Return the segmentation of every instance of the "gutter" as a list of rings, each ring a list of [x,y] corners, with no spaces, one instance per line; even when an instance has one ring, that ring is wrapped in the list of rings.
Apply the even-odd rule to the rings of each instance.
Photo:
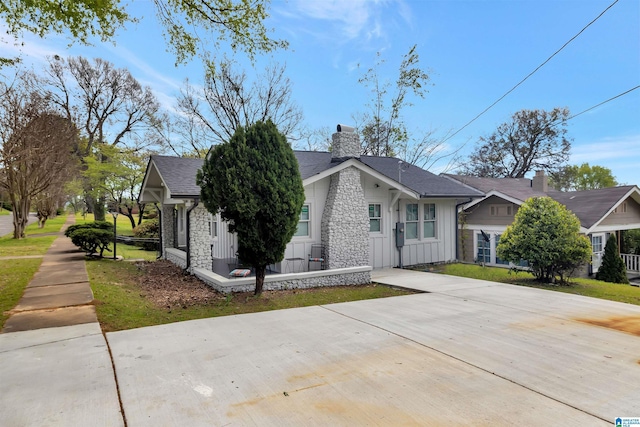
[[[191,262],[190,257],[190,213],[198,206],[200,198],[195,196],[194,200],[194,204],[187,210],[186,215],[186,241],[187,245],[186,250],[186,264],[185,271],[189,270]]]

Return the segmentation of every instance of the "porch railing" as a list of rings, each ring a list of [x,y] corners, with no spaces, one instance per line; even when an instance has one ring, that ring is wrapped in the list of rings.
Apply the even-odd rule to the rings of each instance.
[[[627,272],[631,272],[640,273],[640,255],[628,254],[621,254],[621,256],[626,266],[627,270]]]

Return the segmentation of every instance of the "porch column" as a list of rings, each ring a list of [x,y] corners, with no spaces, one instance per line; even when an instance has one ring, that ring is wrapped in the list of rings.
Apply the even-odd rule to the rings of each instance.
[[[160,225],[162,228],[162,246],[161,251],[163,259],[166,259],[166,248],[174,248],[175,243],[174,220],[174,205],[165,205],[163,204],[161,208],[162,210],[161,217],[162,221]]]
[[[201,203],[191,211],[190,215],[189,224],[190,228],[189,232],[190,268],[203,268],[211,271],[212,267],[211,246],[211,238],[209,232],[209,213],[203,205]]]

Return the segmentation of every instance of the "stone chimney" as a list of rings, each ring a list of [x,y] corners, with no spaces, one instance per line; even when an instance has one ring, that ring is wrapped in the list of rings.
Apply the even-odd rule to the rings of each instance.
[[[337,132],[332,135],[332,158],[338,159],[351,158],[360,158],[360,151],[361,149],[358,134],[355,132],[353,127],[337,124]]]
[[[331,174],[329,187],[321,222],[321,240],[325,249],[326,264],[328,269],[367,266],[369,262],[369,225],[368,208],[361,182],[360,170],[352,165]],[[341,160],[360,157],[360,147],[358,135],[349,127],[338,125],[337,132],[333,134],[332,159]],[[360,274],[357,283],[367,283],[371,280],[369,272]]]
[[[532,187],[534,191],[542,192],[547,193],[548,191],[548,178],[545,174],[544,170],[537,170],[533,178],[532,183]]]

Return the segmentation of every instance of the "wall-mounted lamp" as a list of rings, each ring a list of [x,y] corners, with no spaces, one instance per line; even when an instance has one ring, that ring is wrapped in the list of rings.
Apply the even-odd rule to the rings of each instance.
[[[380,186],[380,185],[376,183],[374,184],[375,188],[379,188]]]

